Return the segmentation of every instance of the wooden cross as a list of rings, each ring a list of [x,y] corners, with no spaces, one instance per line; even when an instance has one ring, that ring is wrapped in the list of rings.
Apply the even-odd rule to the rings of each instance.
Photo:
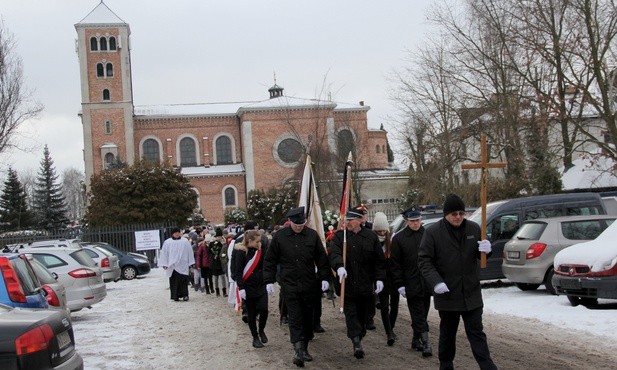
[[[482,240],[486,239],[486,215],[487,193],[487,170],[490,168],[504,168],[507,164],[504,162],[495,162],[491,163],[488,161],[486,133],[481,135],[481,159],[480,163],[468,164],[463,164],[461,169],[481,169],[481,238]],[[486,268],[486,253],[481,253],[481,268]]]

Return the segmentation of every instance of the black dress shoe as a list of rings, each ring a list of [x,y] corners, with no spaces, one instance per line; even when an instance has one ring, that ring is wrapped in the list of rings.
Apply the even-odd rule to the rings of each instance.
[[[320,325],[318,325],[314,327],[313,332],[316,333],[324,333],[325,331],[325,329]]]
[[[376,328],[375,323],[374,325],[374,321],[371,320],[370,322],[366,323],[365,327],[367,331],[368,330],[375,330]]]
[[[263,330],[259,332],[259,337],[261,340],[261,342],[265,344],[268,343],[268,339],[264,331]]]
[[[189,299],[188,295],[187,297],[186,295],[184,298],[183,296],[183,301],[188,301]]]
[[[264,346],[262,342],[260,341],[259,337],[254,337],[252,343],[253,347],[258,348],[263,348]]]
[[[392,346],[395,342],[396,339],[394,334],[393,332],[389,332],[387,336],[387,344],[388,346]]]

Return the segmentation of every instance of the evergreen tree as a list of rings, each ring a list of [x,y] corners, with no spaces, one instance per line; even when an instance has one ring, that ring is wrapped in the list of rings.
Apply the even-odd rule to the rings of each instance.
[[[62,190],[56,174],[54,164],[47,146],[44,147],[44,156],[40,164],[41,166],[37,175],[34,192],[33,207],[38,224],[42,227],[48,229],[58,228],[66,225],[67,223],[65,198],[62,194]]]
[[[28,211],[27,200],[27,195],[23,186],[19,180],[16,171],[9,167],[8,172],[8,176],[4,184],[2,195],[0,197],[0,225],[2,225],[2,229],[12,231],[27,228],[31,225],[34,219],[32,212]]]
[[[108,169],[93,177],[90,184],[89,203],[85,220],[92,226],[108,226],[128,224],[171,221],[182,227],[187,225],[192,217],[197,206],[197,196],[188,179],[178,171],[168,164],[162,164],[150,161],[140,161],[131,166],[126,166]]]

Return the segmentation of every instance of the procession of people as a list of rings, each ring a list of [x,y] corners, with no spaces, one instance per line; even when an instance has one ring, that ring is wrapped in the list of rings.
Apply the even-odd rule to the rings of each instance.
[[[309,344],[317,333],[325,332],[320,323],[322,297],[333,290],[340,300],[340,309],[345,319],[346,333],[329,333],[347,337],[350,342],[350,357],[360,360],[373,352],[364,348],[362,341],[373,322],[373,316],[381,318],[387,346],[393,346],[399,341],[394,329],[399,313],[399,303],[406,302],[411,320],[411,343],[401,344],[401,350],[421,353],[419,359],[431,357],[436,350],[441,370],[454,369],[457,330],[461,318],[474,357],[480,369],[497,369],[490,355],[487,338],[482,326],[482,299],[479,275],[480,254],[492,252],[490,242],[481,238],[479,225],[465,218],[464,200],[450,193],[443,204],[443,218],[426,228],[422,224],[422,214],[416,205],[401,211],[406,227],[392,236],[386,214],[377,211],[371,222],[364,205],[349,208],[341,218],[338,230],[322,235],[308,225],[305,206],[289,209],[284,223],[267,233],[252,221],[247,221],[243,228],[210,231],[200,229],[191,250],[192,237],[187,233],[182,239],[180,229],[172,229],[172,236],[164,243],[159,264],[167,271],[173,301],[188,300],[189,270],[195,268],[194,290],[218,296],[230,294],[227,301],[239,311],[251,334],[253,348],[262,349],[269,341],[265,331],[269,312],[268,295],[279,294],[280,325],[288,325],[290,343],[292,347],[291,362],[298,367],[304,367],[307,362],[319,361],[319,354],[309,354]],[[438,347],[434,348],[431,342],[428,317],[432,301],[439,314]],[[398,327],[399,334],[406,329]]]

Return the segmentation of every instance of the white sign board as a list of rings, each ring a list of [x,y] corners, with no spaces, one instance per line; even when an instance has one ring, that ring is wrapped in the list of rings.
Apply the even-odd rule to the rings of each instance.
[[[159,230],[149,230],[145,231],[135,231],[136,249],[137,251],[159,249],[161,245],[160,242],[160,237]]]

